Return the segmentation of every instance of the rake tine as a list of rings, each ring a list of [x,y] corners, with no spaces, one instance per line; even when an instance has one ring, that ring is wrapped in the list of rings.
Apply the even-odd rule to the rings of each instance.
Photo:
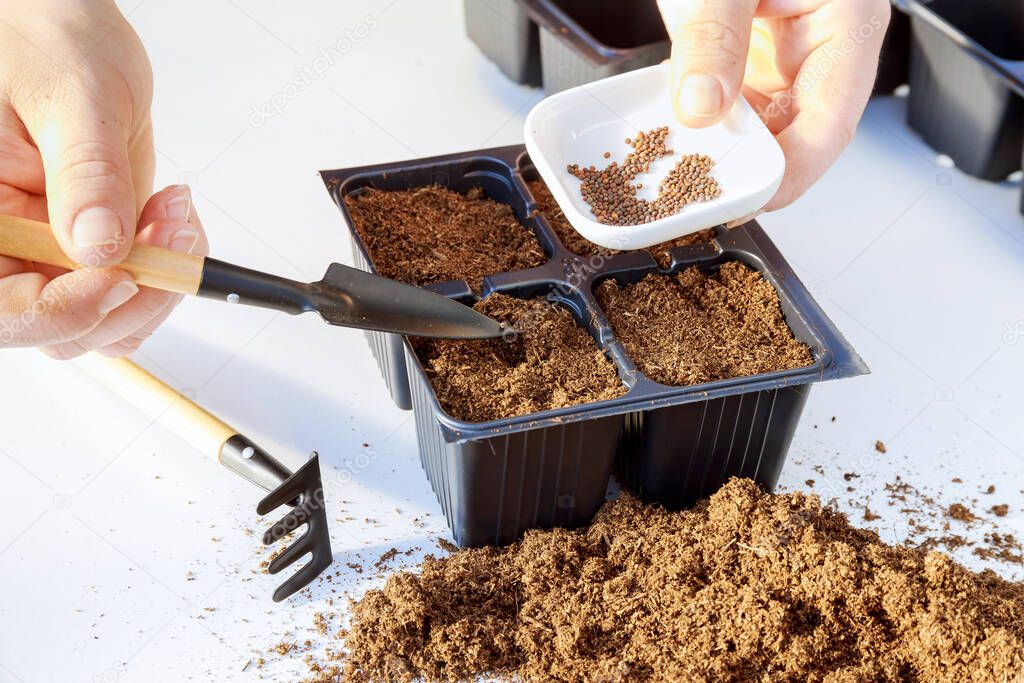
[[[309,517],[308,513],[300,506],[289,512],[271,526],[263,535],[263,544],[269,546],[294,532],[300,527],[308,523]]]
[[[300,569],[291,577],[279,586],[273,595],[273,601],[280,602],[305,587],[324,571],[333,561],[333,555],[329,553],[320,557],[314,552],[312,560]]]
[[[288,504],[292,504],[301,494],[302,490],[293,490],[281,486],[271,492],[260,501],[257,507],[257,513],[260,515],[265,515],[283,505]]]
[[[331,550],[322,482],[319,469],[318,456],[314,452],[309,461],[290,476],[260,502],[258,513],[265,514],[286,503],[294,504],[297,499],[301,502],[270,527],[264,534],[264,545],[270,545],[305,525],[307,529],[267,566],[269,574],[275,574],[285,569],[307,554],[311,555],[311,560],[280,586],[274,594],[274,601],[283,600],[307,585],[333,562],[333,554]]]
[[[255,443],[172,388],[126,359],[109,359],[89,354],[77,363],[97,379],[154,418],[173,416],[175,423],[189,426],[183,435],[198,449],[211,451],[222,465],[269,493],[258,503],[257,512],[264,515],[286,504],[295,506],[264,534],[264,545],[271,545],[305,524],[307,530],[268,566],[268,573],[274,574],[294,563],[302,555],[310,552],[312,559],[274,592],[274,601],[283,600],[307,585],[332,564],[333,558],[324,497],[324,489],[316,452],[294,473]]]
[[[275,574],[286,568],[307,553],[312,553],[312,544],[309,540],[309,534],[308,531],[286,548],[284,552],[273,560],[269,565],[267,569],[268,573]]]

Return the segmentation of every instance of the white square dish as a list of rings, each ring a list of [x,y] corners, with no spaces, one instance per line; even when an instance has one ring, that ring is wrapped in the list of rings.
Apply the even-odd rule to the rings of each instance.
[[[661,64],[569,89],[542,100],[528,115],[525,126],[525,141],[530,157],[571,225],[584,237],[600,246],[616,249],[640,249],[751,215],[760,209],[775,195],[785,172],[785,158],[776,140],[742,96],[724,122],[702,129],[689,129],[676,121],[669,97],[669,65]],[[580,181],[566,170],[568,165],[605,167],[613,161],[621,162],[632,149],[624,140],[662,126],[669,126],[668,147],[675,153],[652,164],[651,171],[636,180],[644,185],[637,196],[654,200],[659,183],[683,154],[707,154],[716,162],[711,174],[722,188],[719,198],[690,204],[674,215],[631,227],[598,223],[580,193]]]

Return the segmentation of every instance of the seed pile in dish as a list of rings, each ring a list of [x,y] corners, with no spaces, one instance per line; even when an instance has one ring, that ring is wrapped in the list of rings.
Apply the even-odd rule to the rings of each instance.
[[[465,195],[441,186],[430,186],[400,191],[385,191],[370,188],[344,199],[355,228],[367,247],[372,263],[379,273],[386,277],[417,285],[453,280],[466,280],[474,290],[479,291],[484,276],[542,265],[546,260],[545,252],[533,232],[519,222],[510,206],[486,197],[481,188],[473,188]]]
[[[558,205],[547,185],[540,179],[527,181],[527,185],[537,204],[540,213],[546,218],[564,246],[570,251],[580,256],[609,255],[622,254],[621,250],[606,249],[589,241],[573,228]],[[708,243],[715,237],[715,229],[707,229],[696,233],[685,235],[651,247],[647,249],[663,268],[671,264],[671,255],[668,250],[697,244]]]
[[[598,285],[595,293],[612,326],[616,339],[620,341],[640,370],[655,381],[672,386],[681,386],[808,366],[814,361],[809,348],[795,338],[784,318],[776,290],[758,272],[738,261],[724,263],[716,273],[706,273],[695,265],[675,275],[651,274],[641,281],[620,286],[615,280],[606,280]]]
[[[601,170],[595,166],[583,167],[573,164],[567,166],[568,172],[582,181],[580,191],[597,221],[604,224],[624,226],[644,224],[676,214],[690,203],[709,200],[720,196],[722,190],[710,173],[715,163],[709,156],[702,154],[686,154],[660,182],[657,198],[652,201],[636,196],[642,186],[632,183],[638,176],[649,172],[652,164],[660,158],[675,154],[665,146],[670,128],[663,126],[648,132],[639,132],[634,139],[626,139],[626,143],[633,148],[621,165],[616,161]]]

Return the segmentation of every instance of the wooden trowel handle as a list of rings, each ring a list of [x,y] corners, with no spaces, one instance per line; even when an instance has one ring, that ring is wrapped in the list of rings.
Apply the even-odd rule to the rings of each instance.
[[[129,254],[117,267],[128,272],[139,285],[188,295],[197,295],[202,278],[204,263],[203,257],[180,253],[165,249],[140,244],[134,246]],[[66,268],[71,270],[83,267],[69,259],[57,243],[49,224],[6,215],[0,215],[0,254],[39,263]]]

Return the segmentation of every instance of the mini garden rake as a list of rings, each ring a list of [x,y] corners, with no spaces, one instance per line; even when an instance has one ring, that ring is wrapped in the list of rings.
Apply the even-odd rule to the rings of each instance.
[[[108,359],[92,353],[77,360],[77,364],[106,386],[156,418],[198,449],[216,455],[220,463],[269,493],[257,504],[257,513],[263,516],[284,505],[292,508],[263,534],[263,543],[268,546],[284,539],[304,526],[306,530],[269,563],[268,573],[277,574],[308,553],[312,558],[275,590],[272,600],[280,602],[305,587],[333,562],[318,455],[315,451],[303,466],[292,472],[260,447],[228,425],[127,359]]]

